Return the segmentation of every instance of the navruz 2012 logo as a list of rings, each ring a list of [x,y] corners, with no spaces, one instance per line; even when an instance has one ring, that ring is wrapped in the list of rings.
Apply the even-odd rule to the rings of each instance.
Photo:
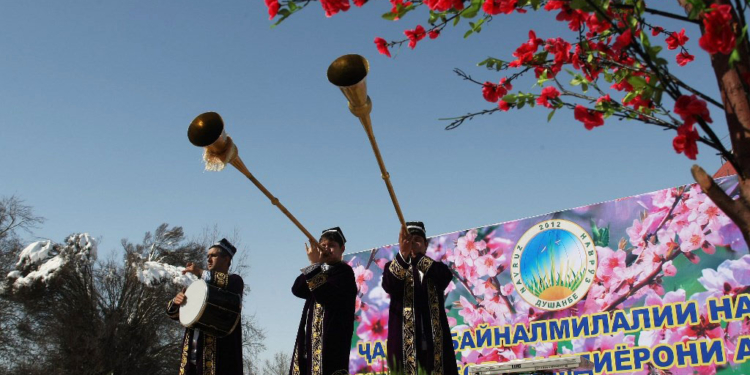
[[[522,235],[513,251],[511,265],[511,276],[516,290],[524,300],[533,306],[545,310],[561,310],[571,306],[583,298],[593,283],[597,267],[597,254],[593,239],[582,227],[575,223],[565,220],[547,220],[536,224]]]

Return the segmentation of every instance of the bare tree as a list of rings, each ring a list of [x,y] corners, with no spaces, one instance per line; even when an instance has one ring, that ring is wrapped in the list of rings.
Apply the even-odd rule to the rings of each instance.
[[[29,232],[44,222],[44,218],[34,215],[33,210],[30,206],[24,204],[23,200],[15,196],[0,198],[0,239],[13,236],[16,230],[23,230]]]
[[[24,203],[21,199],[15,196],[0,198],[0,280],[11,271],[22,248],[22,243],[19,237],[18,231],[24,231],[28,233],[33,229],[44,222],[44,218],[35,215],[32,208]],[[21,338],[27,332],[26,328],[28,323],[23,309],[13,305],[4,295],[5,284],[0,283],[0,373],[8,371],[18,359],[28,355],[22,348],[29,343]]]
[[[291,361],[290,355],[284,352],[278,352],[274,354],[273,360],[266,359],[263,366],[262,375],[287,375],[289,371],[289,368]]]
[[[24,349],[26,354],[7,366],[8,372],[83,374],[172,374],[179,367],[180,347],[183,328],[165,316],[166,303],[179,288],[169,279],[144,279],[144,268],[148,262],[170,265],[184,265],[187,261],[200,262],[205,258],[205,246],[197,241],[187,241],[181,227],[173,227],[163,224],[152,233],[147,233],[139,245],[123,240],[124,256],[121,261],[114,259],[96,263],[92,256],[84,256],[90,243],[80,235],[69,236],[63,244],[54,244],[47,253],[62,260],[60,269],[51,277],[18,285],[5,281],[5,298],[16,308],[21,308],[25,312],[16,325],[17,336],[28,341]],[[263,333],[251,316],[243,316],[243,332],[247,356],[252,359],[263,346]],[[41,266],[21,261],[14,272],[15,279],[30,277]]]

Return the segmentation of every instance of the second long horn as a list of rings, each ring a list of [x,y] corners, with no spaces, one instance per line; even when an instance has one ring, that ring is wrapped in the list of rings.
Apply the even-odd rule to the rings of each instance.
[[[405,227],[405,221],[399,203],[392,185],[373,132],[370,114],[372,107],[372,103],[367,93],[366,78],[369,71],[369,63],[364,57],[354,54],[348,54],[340,57],[333,61],[327,71],[328,80],[340,89],[349,102],[349,109],[360,121],[366,132],[379,166],[381,174],[387,188],[401,225]]]

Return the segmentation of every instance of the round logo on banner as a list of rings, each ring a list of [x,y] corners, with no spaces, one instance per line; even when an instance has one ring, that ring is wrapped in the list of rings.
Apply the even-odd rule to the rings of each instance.
[[[571,306],[583,298],[593,283],[597,267],[597,252],[592,238],[582,227],[573,222],[565,220],[547,220],[536,224],[522,235],[513,251],[511,265],[511,277],[516,290],[524,300],[536,308],[544,310],[561,310]]]

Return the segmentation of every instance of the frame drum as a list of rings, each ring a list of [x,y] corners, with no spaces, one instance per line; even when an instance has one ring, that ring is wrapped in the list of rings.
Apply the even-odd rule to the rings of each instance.
[[[224,337],[232,333],[238,324],[241,316],[241,296],[208,284],[203,280],[196,280],[185,291],[186,300],[179,310],[179,319],[181,324],[188,328],[198,328],[213,336]]]

